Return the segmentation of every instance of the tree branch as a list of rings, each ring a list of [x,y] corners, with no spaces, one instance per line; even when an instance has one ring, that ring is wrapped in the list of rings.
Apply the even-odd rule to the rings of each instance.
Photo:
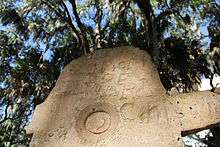
[[[85,56],[87,53],[88,51],[89,53],[89,43],[86,36],[86,31],[83,24],[82,23],[79,16],[77,11],[76,4],[75,0],[69,0],[70,4],[71,3],[74,16],[75,16],[76,22],[79,28],[79,34],[82,44],[81,43]]]
[[[124,15],[125,13],[125,9],[126,11],[129,7],[131,2],[130,0],[123,0],[122,4],[119,6],[119,10],[118,15],[119,17]]]
[[[80,34],[78,30],[77,30],[72,21],[71,16],[66,5],[63,0],[60,0],[62,6],[63,6],[65,11],[67,15],[67,21],[70,26],[75,34],[75,36],[77,39],[77,40],[81,45]]]
[[[95,0],[96,12],[95,19],[96,27],[94,31],[95,33],[95,43],[96,49],[98,49],[102,48],[101,43],[101,24],[103,12],[102,11],[100,8],[100,4],[99,0]]]
[[[42,1],[42,4],[44,4],[50,9],[54,11],[54,12],[57,16],[58,17],[63,21],[67,23],[67,27],[74,32],[73,34],[77,40],[79,44],[80,43],[81,44],[80,34],[78,30],[76,28],[72,22],[71,17],[65,4],[63,3],[63,4],[61,3],[63,6],[66,13],[68,17],[67,18],[65,17],[53,7],[50,3],[46,1]],[[59,2],[63,2],[64,1],[62,0]]]
[[[151,51],[150,52],[153,57],[153,58],[157,65],[157,59],[159,58],[160,50],[158,42],[159,42],[157,33],[156,28],[154,23],[155,18],[150,0],[135,0],[135,1],[138,5],[138,6],[140,9],[144,14],[146,18],[147,22],[145,23],[147,28],[146,29],[148,32],[148,39],[149,39],[147,44],[147,48],[151,49]]]
[[[174,10],[169,10],[171,9],[164,11],[159,14],[155,19],[155,22],[159,22],[161,20],[165,17],[170,15],[174,13]]]

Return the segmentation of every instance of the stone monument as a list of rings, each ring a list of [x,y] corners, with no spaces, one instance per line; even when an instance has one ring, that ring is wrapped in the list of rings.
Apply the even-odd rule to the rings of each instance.
[[[187,132],[199,130],[216,124],[220,122],[220,95],[209,91],[169,96],[162,85],[157,71],[153,64],[149,55],[144,51],[131,47],[119,47],[121,48],[107,49],[100,50],[93,54],[87,57],[82,57],[73,61],[65,67],[58,80],[55,87],[51,92],[46,101],[37,107],[31,123],[27,128],[27,133],[33,133],[32,140],[30,146],[37,147],[174,147],[183,146],[181,135]]]

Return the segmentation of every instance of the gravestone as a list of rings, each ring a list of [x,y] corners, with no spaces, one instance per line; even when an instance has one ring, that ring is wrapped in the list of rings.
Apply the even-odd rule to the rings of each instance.
[[[199,92],[177,95],[167,95],[165,90],[161,83],[158,73],[151,60],[150,56],[144,51],[131,47],[122,47],[118,48],[98,50],[96,53],[89,56],[76,59],[66,66],[60,76],[54,88],[44,103],[38,105],[33,116],[33,120],[27,129],[27,133],[33,133],[32,140],[30,146],[39,147],[139,147],[174,147],[183,146],[181,138],[181,134],[205,128],[220,122],[220,95],[208,91],[204,92]]]

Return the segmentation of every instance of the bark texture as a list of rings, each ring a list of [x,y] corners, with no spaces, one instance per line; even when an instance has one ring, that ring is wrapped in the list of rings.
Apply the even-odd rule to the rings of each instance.
[[[158,73],[151,61],[150,56],[144,51],[130,47],[121,47],[112,49],[99,50],[95,54],[75,60],[65,67],[59,78],[55,87],[45,102],[37,107],[31,123],[27,129],[28,133],[33,133],[33,137],[31,142],[31,146],[44,147],[44,146],[59,147],[102,147],[141,147],[145,146],[152,147],[174,147],[183,146],[181,138],[181,133],[197,130],[220,122],[220,94],[209,92],[198,92],[172,96],[166,95],[166,92],[160,81]]]

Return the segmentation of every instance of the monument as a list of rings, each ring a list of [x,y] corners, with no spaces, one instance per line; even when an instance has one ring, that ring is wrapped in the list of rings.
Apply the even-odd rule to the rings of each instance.
[[[151,60],[150,56],[144,51],[131,47],[121,47],[119,48],[98,50],[96,53],[89,56],[76,59],[66,66],[60,76],[54,88],[51,92],[46,101],[37,107],[31,123],[27,129],[27,133],[33,133],[32,140],[30,146],[37,147],[174,147],[183,146],[181,136],[188,132],[196,131],[216,124],[220,122],[220,95],[209,91],[168,96],[160,81],[158,73]]]

